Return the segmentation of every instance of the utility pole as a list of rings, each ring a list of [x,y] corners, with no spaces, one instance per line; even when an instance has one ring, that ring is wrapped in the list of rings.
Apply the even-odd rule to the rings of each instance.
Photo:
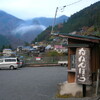
[[[67,6],[63,6],[62,8],[56,7],[55,16],[54,15],[54,20],[52,26],[51,33],[52,35],[54,31],[54,27],[56,23],[56,18],[58,10],[58,9],[63,10],[65,10],[63,9]],[[63,12],[62,10],[61,12]]]
[[[53,34],[53,29],[55,25],[56,21],[57,11],[58,11],[58,7],[57,6],[55,13],[54,20],[52,25],[51,34]]]
[[[54,30],[53,30],[56,22],[56,18],[59,7],[56,7],[55,15],[54,20],[52,25],[51,34],[52,35]],[[83,0],[79,0],[77,1],[72,3],[64,6],[61,8],[59,9],[62,10],[61,12],[63,12],[63,11],[65,7],[73,5],[82,1]]]

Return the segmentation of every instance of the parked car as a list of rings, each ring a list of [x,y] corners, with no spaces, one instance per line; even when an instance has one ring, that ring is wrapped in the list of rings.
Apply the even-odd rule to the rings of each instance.
[[[24,65],[24,61],[22,60],[20,60],[19,63],[20,64],[19,67],[22,67]]]
[[[62,66],[67,66],[68,65],[68,61],[58,61],[58,65],[59,64]]]
[[[18,58],[16,57],[3,57],[1,58],[0,59],[0,69],[18,69],[16,68],[20,67],[20,63]]]
[[[18,67],[23,67],[24,63],[24,56],[19,56],[18,59],[19,57],[20,66]]]

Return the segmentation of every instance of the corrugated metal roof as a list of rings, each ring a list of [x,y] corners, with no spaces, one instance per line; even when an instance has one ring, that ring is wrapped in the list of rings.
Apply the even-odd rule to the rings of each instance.
[[[87,44],[67,44],[63,46],[70,47],[89,47],[89,45]]]
[[[62,33],[57,35],[60,37],[69,38],[79,40],[88,41],[96,43],[100,43],[100,38],[98,37],[93,36],[89,36],[77,35],[75,33],[75,35]]]
[[[65,35],[69,36],[82,38],[95,39],[100,40],[100,38],[99,37],[91,36],[82,35],[78,35],[74,34],[76,35],[68,34],[62,33],[60,34],[67,36]]]

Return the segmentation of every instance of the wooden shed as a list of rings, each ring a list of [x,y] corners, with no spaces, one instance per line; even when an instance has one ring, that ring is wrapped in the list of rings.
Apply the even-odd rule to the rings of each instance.
[[[67,78],[69,83],[78,82],[76,83],[83,84],[91,84],[96,78],[96,74],[98,69],[100,69],[100,37],[88,36],[74,35],[69,34],[65,35],[59,35],[59,37],[67,38],[68,40],[68,44],[66,45],[68,48],[68,78]],[[80,82],[78,81],[81,80]]]

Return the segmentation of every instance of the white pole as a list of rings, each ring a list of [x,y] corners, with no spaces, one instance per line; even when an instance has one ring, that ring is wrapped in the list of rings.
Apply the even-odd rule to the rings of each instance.
[[[57,6],[56,10],[54,20],[52,25],[51,34],[53,34],[53,29],[55,25],[56,19],[58,8]]]

